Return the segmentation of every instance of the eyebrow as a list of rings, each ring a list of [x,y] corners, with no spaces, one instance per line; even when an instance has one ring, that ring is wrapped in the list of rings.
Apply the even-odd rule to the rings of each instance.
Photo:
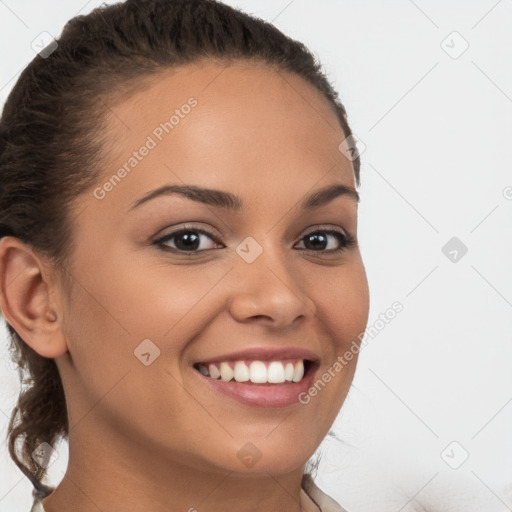
[[[132,211],[141,205],[157,197],[177,194],[185,197],[191,200],[209,205],[218,208],[229,209],[235,211],[241,210],[243,206],[243,202],[241,198],[234,194],[224,191],[213,189],[204,188],[192,185],[165,185],[151,191],[142,197],[136,200],[131,206],[128,211]],[[307,211],[314,209],[327,204],[337,197],[345,196],[353,200],[357,203],[361,200],[357,190],[342,184],[335,184],[316,191],[305,197],[299,205],[300,209]]]

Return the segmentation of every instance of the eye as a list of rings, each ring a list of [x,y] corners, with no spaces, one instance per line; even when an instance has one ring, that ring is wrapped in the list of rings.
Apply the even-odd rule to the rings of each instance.
[[[308,250],[313,250],[314,252],[339,253],[351,247],[354,247],[357,243],[355,237],[348,233],[341,231],[330,229],[326,229],[322,230],[318,230],[310,233],[303,237],[300,243],[307,242],[303,245],[308,245],[313,248],[305,247]],[[329,245],[329,237],[335,239],[334,246],[336,247],[327,249]]]
[[[173,252],[187,252],[191,254],[218,247],[218,243],[213,234],[206,230],[194,227],[185,227],[168,234],[154,242],[155,244]],[[209,239],[214,243],[210,243],[211,247],[206,247],[202,246],[200,251],[199,249],[202,241],[201,238],[205,239]],[[167,242],[174,239],[174,247],[168,245]]]
[[[184,253],[195,254],[207,250],[225,247],[218,242],[215,236],[207,230],[191,226],[185,226],[160,238],[155,240],[154,244],[159,246],[166,250],[177,253]],[[348,233],[342,231],[331,229],[317,230],[304,236],[300,241],[306,250],[317,252],[336,254],[357,245],[355,237]],[[202,246],[202,239],[210,239],[210,248],[206,242],[206,247]],[[329,239],[334,240],[334,243],[329,241]],[[168,245],[171,240],[173,245]]]

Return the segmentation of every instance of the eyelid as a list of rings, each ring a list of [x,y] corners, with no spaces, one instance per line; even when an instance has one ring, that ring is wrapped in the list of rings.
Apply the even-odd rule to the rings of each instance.
[[[349,234],[347,230],[338,226],[330,224],[316,224],[307,229],[305,233],[301,236],[306,236],[311,233],[313,232],[313,233],[320,230],[324,230],[326,231],[330,230],[340,232],[340,231],[344,234],[348,236]]]
[[[207,235],[214,239],[217,243],[221,243],[217,240],[223,236],[212,228],[203,227],[201,224],[198,225],[188,222],[172,227],[168,227],[169,231],[165,234],[159,235],[154,239],[155,242],[164,238],[181,233],[183,231],[194,231],[202,233]]]

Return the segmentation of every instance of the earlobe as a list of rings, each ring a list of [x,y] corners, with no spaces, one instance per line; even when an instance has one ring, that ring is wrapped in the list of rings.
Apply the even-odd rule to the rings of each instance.
[[[61,329],[61,322],[57,321],[58,316],[55,311],[58,310],[58,304],[51,301],[59,294],[55,283],[51,279],[51,273],[43,259],[37,256],[31,248],[15,237],[8,236],[0,239],[0,308],[6,321],[13,327],[21,338],[35,351],[43,357],[54,358],[63,355],[67,350],[67,345]],[[51,296],[50,290],[54,292]]]

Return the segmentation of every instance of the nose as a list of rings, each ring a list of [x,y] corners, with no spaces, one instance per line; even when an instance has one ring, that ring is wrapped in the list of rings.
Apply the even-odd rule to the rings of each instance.
[[[315,315],[315,303],[301,285],[301,277],[297,269],[283,257],[266,248],[257,259],[249,263],[240,258],[232,272],[232,278],[235,283],[229,302],[229,310],[234,319],[240,322],[261,322],[273,328],[284,328],[291,326],[300,321],[305,322]]]

